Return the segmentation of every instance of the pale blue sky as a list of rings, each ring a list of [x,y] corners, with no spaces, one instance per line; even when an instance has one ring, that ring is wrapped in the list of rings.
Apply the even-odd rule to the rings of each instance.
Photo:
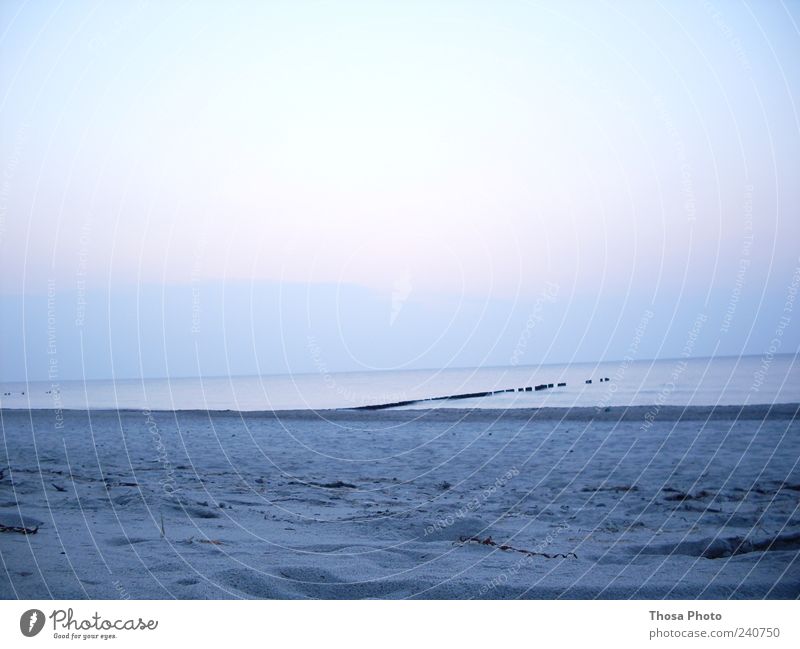
[[[249,372],[248,355],[270,336],[260,367],[270,371],[314,371],[305,343],[310,335],[325,337],[331,369],[507,363],[544,291],[556,284],[558,291],[522,360],[529,363],[621,357],[644,310],[653,307],[658,323],[647,343],[648,355],[675,355],[698,312],[710,317],[698,352],[760,353],[772,337],[800,256],[800,38],[797,3],[404,2],[5,2],[0,3],[0,119],[3,173],[0,194],[0,295],[4,315],[2,379],[40,377],[46,366],[48,280],[55,289],[58,337],[71,348],[84,332],[89,375],[107,376],[109,354],[130,360],[123,374],[197,373],[196,353],[243,359],[229,371]],[[130,340],[144,331],[108,312],[122,294],[139,303],[138,316],[162,340],[134,356]],[[797,323],[790,326],[783,351],[798,351]],[[184,344],[179,365],[164,362]],[[210,310],[225,309],[224,328]],[[82,374],[78,359],[63,372]],[[225,285],[236,298],[219,303]]]

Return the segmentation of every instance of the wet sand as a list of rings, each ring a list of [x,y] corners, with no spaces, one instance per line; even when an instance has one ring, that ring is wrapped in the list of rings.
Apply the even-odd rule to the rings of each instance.
[[[3,410],[0,479],[0,598],[795,598],[800,596],[800,435],[796,405],[717,408],[661,408],[648,424],[648,407],[606,409],[480,410],[293,411],[280,413]]]

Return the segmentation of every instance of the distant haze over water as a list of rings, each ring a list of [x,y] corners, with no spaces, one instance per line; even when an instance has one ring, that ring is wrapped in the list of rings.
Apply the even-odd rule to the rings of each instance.
[[[800,368],[797,355],[782,355],[625,361],[529,366],[292,375],[161,379],[131,379],[112,381],[67,381],[56,385],[46,382],[0,383],[0,404],[4,408],[63,409],[238,410],[246,411],[342,408],[554,383],[554,388],[539,391],[507,393],[480,398],[424,403],[408,407],[446,407],[469,408],[604,407],[638,405],[669,405],[686,406],[788,403],[800,402]]]

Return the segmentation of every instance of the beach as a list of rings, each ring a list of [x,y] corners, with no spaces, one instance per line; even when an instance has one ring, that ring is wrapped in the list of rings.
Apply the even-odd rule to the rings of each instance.
[[[769,406],[494,409],[338,410],[264,412],[109,410],[1,410],[3,443],[0,447],[0,597],[33,599],[354,598],[490,599],[503,598],[797,598],[800,594],[800,428],[797,403]]]

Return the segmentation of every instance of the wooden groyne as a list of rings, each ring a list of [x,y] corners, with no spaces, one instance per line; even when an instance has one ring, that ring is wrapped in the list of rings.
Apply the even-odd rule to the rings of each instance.
[[[490,391],[460,394],[409,400],[395,402],[382,404],[377,404],[355,407],[350,409],[357,410],[376,410],[404,406],[427,402],[485,397],[497,394],[516,391],[513,389]],[[519,392],[525,389],[520,387]]]
[[[457,394],[434,397],[407,400],[388,403],[367,405],[354,407],[348,409],[355,410],[378,410],[438,401],[455,400],[486,397],[506,393],[541,391],[558,387],[567,387],[567,382],[560,382],[556,384],[552,383],[538,384],[534,386],[527,386],[497,390]],[[599,379],[600,382],[610,381],[609,378],[604,377]],[[592,384],[592,379],[587,379],[585,383]]]

